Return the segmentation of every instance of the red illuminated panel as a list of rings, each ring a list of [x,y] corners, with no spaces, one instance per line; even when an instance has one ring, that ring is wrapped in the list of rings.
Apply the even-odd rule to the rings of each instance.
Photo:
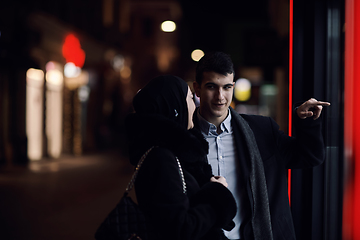
[[[360,2],[357,0],[346,0],[345,13],[345,20],[346,24],[345,35],[345,76],[344,129],[345,167],[344,191],[343,212],[343,239],[360,239],[360,154],[360,108],[359,110],[360,98],[359,92],[360,88],[360,17],[359,13],[360,9]]]
[[[80,41],[72,34],[70,34],[66,36],[62,49],[62,53],[67,62],[70,62],[74,63],[77,67],[83,67],[85,60],[85,53],[81,48]]]
[[[358,91],[360,90],[360,42],[360,14],[359,16],[360,8],[360,3],[358,0],[354,0],[354,14],[355,19],[354,24],[354,66],[353,64],[354,74],[353,78],[354,84],[354,97],[353,110],[354,118],[353,122],[354,130],[354,154],[355,152],[354,165],[355,169],[354,176],[354,221],[354,239],[360,239],[360,164],[360,115],[359,107],[360,105],[360,95]]]
[[[290,137],[292,134],[292,79],[293,81],[292,76],[293,67],[292,69],[293,61],[293,0],[290,0],[289,17],[289,124],[289,128],[288,132]],[[289,201],[291,200],[290,195],[291,197],[291,171],[289,168],[288,173],[288,189]]]

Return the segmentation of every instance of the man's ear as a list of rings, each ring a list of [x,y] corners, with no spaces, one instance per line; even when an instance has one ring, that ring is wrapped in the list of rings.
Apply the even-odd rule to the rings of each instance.
[[[199,85],[195,80],[193,83],[193,88],[194,86],[195,93],[197,97],[200,97],[200,93],[201,89],[200,83]]]

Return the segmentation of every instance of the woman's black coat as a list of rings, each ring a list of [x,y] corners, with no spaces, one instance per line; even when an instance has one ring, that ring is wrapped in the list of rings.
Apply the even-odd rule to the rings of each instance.
[[[230,230],[233,226],[232,220],[236,213],[236,203],[230,191],[220,183],[209,182],[212,175],[210,166],[207,162],[208,145],[201,133],[196,130],[187,130],[158,115],[147,115],[133,114],[128,116],[127,121],[128,134],[130,138],[130,161],[135,166],[144,152],[152,146],[156,146],[146,158],[138,174],[135,184],[135,190],[139,205],[150,221],[157,236],[153,239],[185,239],[194,240],[201,239],[212,240],[227,239],[220,228]],[[179,159],[184,175],[186,186],[186,194],[184,188],[176,157]]]

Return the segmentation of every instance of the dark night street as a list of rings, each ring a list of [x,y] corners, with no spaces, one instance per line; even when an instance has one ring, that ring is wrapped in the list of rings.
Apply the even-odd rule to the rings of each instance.
[[[30,163],[26,166],[1,166],[0,171],[0,213],[0,225],[2,230],[1,239],[29,240],[34,239],[65,239],[69,240],[94,239],[94,233],[101,222],[120,199],[132,172],[132,167],[128,163],[127,159],[115,153],[101,154],[77,157],[71,156],[64,156],[56,160],[42,160]]]

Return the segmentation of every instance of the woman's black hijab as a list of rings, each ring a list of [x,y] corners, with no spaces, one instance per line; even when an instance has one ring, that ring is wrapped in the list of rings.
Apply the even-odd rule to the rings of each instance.
[[[144,88],[137,93],[133,100],[133,106],[136,113],[132,114],[127,117],[128,127],[127,126],[129,140],[130,162],[134,165],[136,165],[142,154],[152,146],[160,146],[168,148],[178,156],[183,168],[193,175],[201,186],[210,180],[212,174],[211,167],[207,162],[208,144],[201,133],[196,129],[187,130],[188,124],[188,111],[186,99],[188,91],[188,86],[184,80],[175,76],[170,76],[166,75],[152,79]]]
[[[159,114],[179,124],[187,129],[188,125],[188,111],[186,99],[188,91],[188,86],[185,81],[178,77],[169,75],[164,76],[160,76],[153,79],[142,89],[137,93],[133,100],[133,106],[136,113],[143,114]]]

